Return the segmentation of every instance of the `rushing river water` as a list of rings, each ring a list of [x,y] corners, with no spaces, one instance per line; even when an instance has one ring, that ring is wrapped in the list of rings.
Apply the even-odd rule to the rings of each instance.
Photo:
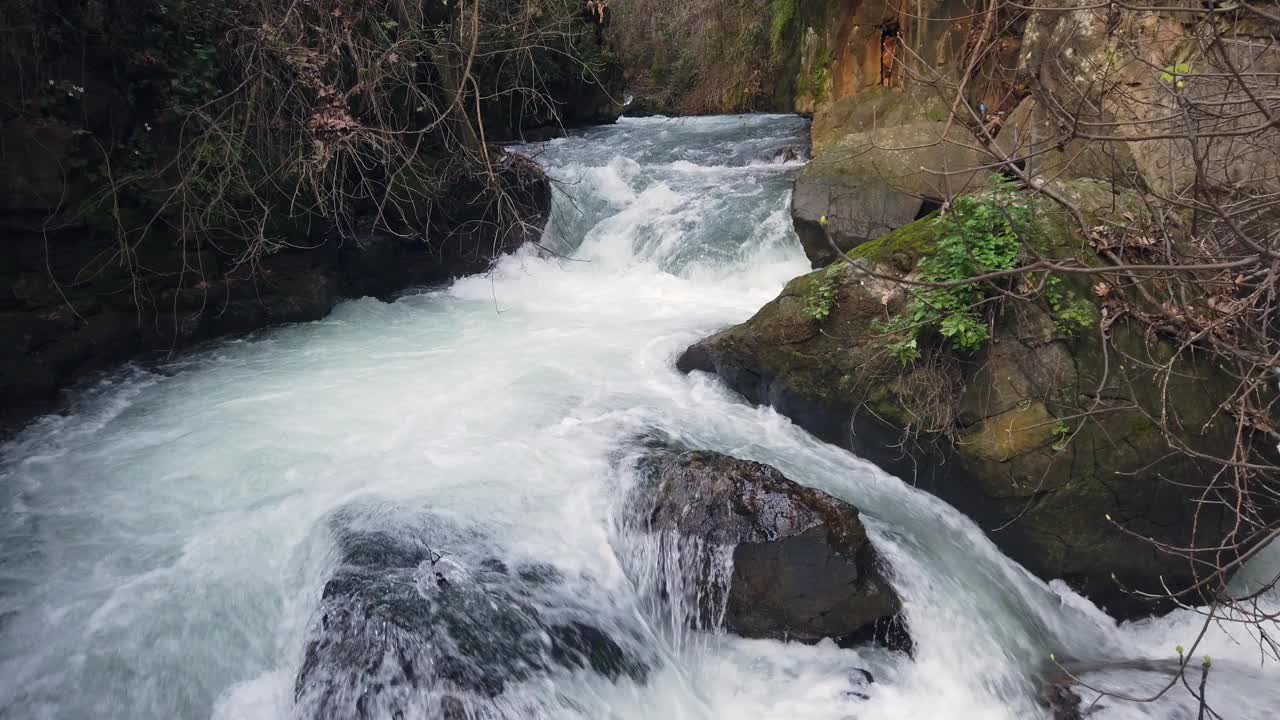
[[[674,355],[710,331],[745,319],[807,265],[789,224],[787,192],[800,164],[776,161],[779,150],[800,145],[808,128],[799,117],[752,116],[624,122],[532,148],[559,181],[556,212],[544,243],[564,257],[528,252],[504,259],[491,274],[384,303],[369,298],[342,303],[328,319],[216,345],[155,371],[131,368],[77,392],[71,414],[38,420],[3,446],[0,466],[0,718],[153,719],[294,717],[296,680],[337,555],[333,527],[356,517],[365,529],[424,524],[444,554],[443,572],[459,579],[482,572],[478,557],[552,569],[561,589],[519,599],[545,616],[588,622],[610,634],[647,669],[632,676],[557,667],[511,679],[491,707],[510,718],[888,720],[1043,718],[1034,677],[1049,657],[1170,659],[1176,644],[1191,646],[1200,624],[1191,612],[1120,628],[1068,589],[1040,582],[1003,557],[964,516],[843,451],[817,441],[770,410],[747,406],[708,376],[682,376],[673,370]],[[617,458],[628,439],[657,430],[690,445],[771,463],[793,478],[856,503],[889,564],[915,640],[915,658],[884,651],[753,641],[685,630],[680,607],[655,601],[646,543],[620,530],[629,473]],[[1215,657],[1209,698],[1225,718],[1274,718],[1280,710],[1280,678],[1242,629],[1212,629],[1198,651]],[[1098,718],[1195,718],[1186,695],[1176,693],[1154,706],[1105,701]],[[1151,672],[1111,670],[1091,679],[1136,693],[1158,680]],[[871,670],[875,683],[856,687],[857,667]],[[480,638],[497,627],[486,620],[469,626]]]

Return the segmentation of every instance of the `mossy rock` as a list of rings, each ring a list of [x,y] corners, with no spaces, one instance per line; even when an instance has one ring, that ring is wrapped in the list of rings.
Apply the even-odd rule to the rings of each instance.
[[[1061,578],[1121,619],[1167,610],[1171,604],[1142,601],[1128,590],[1160,594],[1163,587],[1184,587],[1194,582],[1185,559],[1159,552],[1144,536],[1175,546],[1214,547],[1221,542],[1228,518],[1218,505],[1203,506],[1196,521],[1198,490],[1177,484],[1178,479],[1211,477],[1215,466],[1174,450],[1174,444],[1225,457],[1235,440],[1230,422],[1214,412],[1233,387],[1232,378],[1207,357],[1180,354],[1166,386],[1145,361],[1170,361],[1175,349],[1120,321],[1111,326],[1112,350],[1106,357],[1096,330],[1072,335],[1059,328],[1044,304],[1014,304],[998,317],[991,342],[975,353],[957,354],[934,346],[929,357],[949,359],[942,366],[902,366],[887,352],[885,336],[873,323],[901,311],[907,300],[901,284],[867,275],[849,266],[835,266],[798,277],[752,318],[696,343],[678,360],[680,369],[715,372],[750,401],[771,405],[820,437],[841,445],[947,501],[976,521],[1005,553],[1045,580]],[[904,278],[933,246],[934,225],[925,217],[847,252],[852,263],[888,277]],[[1037,243],[1053,257],[1087,259],[1087,244],[1046,203],[1037,213],[1045,222]],[[1077,187],[1079,198],[1094,197],[1083,211],[1091,218],[1124,206],[1127,198],[1105,199],[1093,185]],[[815,291],[825,283],[832,284],[830,311],[820,322],[804,312]],[[930,383],[936,390],[929,402],[944,400],[942,409],[926,407],[910,388]],[[1072,279],[1062,286],[1097,304],[1085,280]],[[1168,436],[1151,419],[1169,413]],[[1280,507],[1259,509],[1280,516]]]
[[[867,261],[877,264],[888,264],[901,272],[909,272],[921,258],[931,252],[936,243],[937,235],[936,214],[930,213],[928,216],[897,229],[877,239],[859,245],[846,253],[847,258],[857,261]]]
[[[986,461],[1003,462],[1051,444],[1055,437],[1055,419],[1048,411],[1043,402],[1027,400],[1024,404],[983,420],[977,424],[977,430],[959,439],[964,452]]]

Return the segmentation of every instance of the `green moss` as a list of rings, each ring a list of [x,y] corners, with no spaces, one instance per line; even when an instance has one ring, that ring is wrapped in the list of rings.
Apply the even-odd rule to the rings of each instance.
[[[1050,415],[1042,402],[1036,401],[1025,408],[1018,407],[983,421],[974,432],[959,441],[967,452],[988,461],[1002,462],[1049,444],[1059,437],[1058,422]]]
[[[903,403],[902,398],[890,389],[891,383],[880,383],[869,390],[864,402],[865,406],[880,420],[904,427],[911,425],[909,413]]]
[[[849,251],[847,255],[850,259],[883,262],[893,260],[897,257],[903,257],[913,265],[921,257],[930,253],[935,245],[938,233],[937,225],[933,222],[936,216],[931,214],[895,230],[877,239],[862,244]]]
[[[810,66],[807,73],[802,77],[801,90],[803,94],[807,94],[816,103],[823,103],[828,97],[831,78],[832,53],[827,49],[821,53]]]
[[[776,50],[780,47],[784,34],[797,15],[798,5],[798,0],[771,0],[770,5],[771,18],[770,31],[771,47]]]
[[[1133,413],[1130,419],[1129,426],[1130,432],[1134,435],[1144,435],[1154,431],[1156,427],[1145,414],[1137,413]]]
[[[831,80],[831,58],[829,53],[824,56],[822,62],[813,68],[813,77],[812,81],[813,95],[814,102],[825,102],[829,93],[829,88]]]

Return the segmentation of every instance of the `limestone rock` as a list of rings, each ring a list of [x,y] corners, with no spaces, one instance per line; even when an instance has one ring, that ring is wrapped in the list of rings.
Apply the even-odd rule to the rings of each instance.
[[[847,136],[914,122],[946,120],[948,109],[940,97],[934,94],[913,94],[876,86],[825,105],[815,112],[810,129],[813,155],[819,155],[835,147]]]
[[[832,243],[843,252],[907,224],[960,193],[982,187],[990,180],[985,152],[955,128],[941,122],[920,122],[849,135],[807,164],[796,182],[791,211],[797,234],[814,267],[826,265],[835,258]]]
[[[1043,175],[1072,164],[1063,177],[1095,177],[1167,196],[1187,192],[1196,180],[1196,160],[1188,136],[1197,135],[1206,173],[1198,180],[1209,187],[1236,188],[1243,186],[1273,193],[1280,189],[1274,170],[1280,159],[1280,132],[1231,77],[1237,71],[1263,78],[1280,70],[1280,51],[1268,40],[1280,26],[1255,19],[1234,21],[1228,34],[1233,40],[1219,44],[1205,42],[1193,17],[1165,9],[1157,11],[1135,7],[1100,14],[1080,0],[1054,0],[1050,5],[1029,15],[1021,44],[1018,74],[1030,89],[1037,109],[1024,108],[1031,116],[1013,130],[1023,148],[1060,146],[1043,158]],[[1251,92],[1256,95],[1270,82],[1254,81]],[[1182,112],[1185,105],[1212,109]],[[1204,142],[1210,134],[1222,134],[1219,141]]]

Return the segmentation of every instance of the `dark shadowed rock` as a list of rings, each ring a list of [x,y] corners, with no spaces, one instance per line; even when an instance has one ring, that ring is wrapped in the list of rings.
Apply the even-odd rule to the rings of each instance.
[[[1082,720],[1083,717],[1080,706],[1082,699],[1078,693],[1067,684],[1051,682],[1047,682],[1041,687],[1040,702],[1050,710],[1053,720]]]
[[[485,181],[466,177],[453,179],[448,194],[438,197],[420,188],[403,205],[432,208],[420,218],[388,211],[377,217],[395,231],[359,217],[353,237],[344,237],[333,224],[316,217],[273,216],[271,234],[288,240],[284,249],[263,255],[254,263],[236,261],[236,247],[198,252],[180,240],[157,231],[138,247],[138,267],[105,261],[116,241],[89,228],[74,226],[44,233],[42,224],[62,194],[59,165],[25,168],[23,177],[8,178],[12,197],[0,200],[0,231],[8,234],[0,249],[0,405],[0,425],[17,424],[48,408],[57,390],[87,373],[142,355],[170,352],[211,338],[254,331],[271,325],[320,320],[344,297],[390,297],[406,287],[427,285],[487,269],[497,256],[514,250],[541,231],[550,208],[551,185],[537,164],[524,156],[507,152],[494,169],[499,187],[517,211],[507,214]],[[5,148],[0,150],[0,169],[18,166],[43,143],[56,161],[55,142],[69,141],[56,126],[26,124],[4,129]]]
[[[588,670],[612,679],[628,676],[642,680],[648,668],[572,603],[574,591],[553,567],[536,564],[512,566],[461,547],[444,558],[427,540],[442,534],[427,526],[369,527],[358,513],[341,511],[333,516],[332,526],[341,562],[324,588],[318,614],[296,682],[295,693],[304,717],[332,719],[386,717],[474,718],[506,685],[557,669]]]
[[[668,532],[733,549],[733,570],[725,602],[725,627],[744,637],[788,639],[813,642],[828,636],[845,645],[874,639],[894,647],[909,647],[909,640],[898,619],[900,601],[882,574],[879,559],[868,538],[856,508],[821,491],[798,485],[770,466],[708,451],[687,451],[663,447],[648,452],[640,461],[641,492],[649,493],[653,501],[645,524],[650,531]]]

